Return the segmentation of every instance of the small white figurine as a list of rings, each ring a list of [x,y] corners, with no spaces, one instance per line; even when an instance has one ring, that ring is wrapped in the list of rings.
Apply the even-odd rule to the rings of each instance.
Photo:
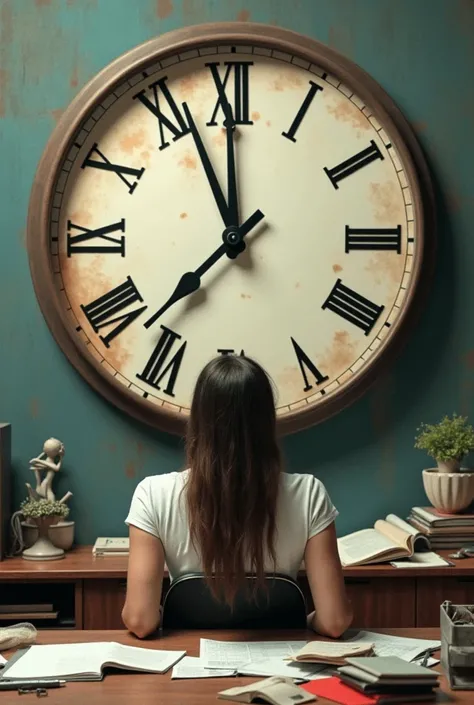
[[[26,483],[30,497],[35,500],[42,499],[46,499],[49,501],[55,501],[55,495],[52,489],[52,484],[55,473],[59,472],[65,452],[64,445],[58,440],[54,438],[50,438],[44,444],[42,453],[37,457],[30,460],[30,469],[34,471],[36,479],[36,488],[34,491],[29,483]],[[60,502],[63,502],[72,495],[68,493]],[[44,478],[41,476],[44,471],[46,474]]]

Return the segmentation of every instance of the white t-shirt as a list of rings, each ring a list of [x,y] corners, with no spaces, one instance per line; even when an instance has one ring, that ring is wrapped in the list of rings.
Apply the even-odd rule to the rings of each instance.
[[[166,563],[172,580],[186,574],[203,572],[200,558],[191,540],[190,536],[184,492],[182,492],[189,470],[147,477],[136,487],[126,522],[159,538],[163,544]],[[307,541],[328,526],[338,514],[322,482],[312,475],[282,473],[277,509],[275,545],[276,565],[275,572],[289,576],[295,579],[302,562]],[[265,572],[273,573],[273,563],[269,559]]]

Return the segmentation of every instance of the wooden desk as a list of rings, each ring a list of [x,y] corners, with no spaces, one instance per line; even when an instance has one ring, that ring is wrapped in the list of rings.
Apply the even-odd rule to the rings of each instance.
[[[474,558],[455,561],[455,567],[440,567],[424,569],[398,569],[386,564],[343,569],[347,588],[354,610],[354,626],[371,628],[408,627],[430,627],[439,625],[439,606],[446,598],[456,603],[471,603],[474,589]],[[0,602],[2,598],[2,584],[19,584],[30,583],[38,585],[49,583],[73,585],[75,598],[75,629],[119,629],[123,627],[120,616],[126,589],[127,557],[93,557],[91,546],[81,546],[68,553],[63,560],[42,563],[26,561],[19,557],[0,562]],[[304,570],[299,574],[299,581],[311,608],[311,599]],[[166,576],[164,590],[170,582]],[[442,550],[441,555],[448,556]]]
[[[187,705],[207,705],[211,703],[226,702],[217,699],[217,692],[227,688],[253,682],[259,679],[242,677],[211,679],[171,680],[171,670],[164,675],[144,674],[108,674],[102,682],[70,683],[60,690],[49,690],[47,705],[83,705],[88,702],[98,705]],[[139,641],[124,631],[84,631],[72,633],[65,631],[40,632],[38,643],[45,644],[90,641],[117,641],[124,644],[154,648],[185,650],[189,656],[199,656],[199,641],[201,637],[234,641],[266,640],[309,639],[314,633],[306,631],[274,631],[252,631],[174,632],[157,639]],[[385,633],[422,638],[439,639],[439,629],[407,629],[379,630]],[[450,694],[450,703],[473,703],[473,691],[450,691],[442,676],[440,690]],[[0,704],[13,702],[16,695],[11,692],[0,693]],[[326,699],[317,699],[317,705],[335,705]],[[441,692],[437,698],[427,702],[435,702],[444,699]]]

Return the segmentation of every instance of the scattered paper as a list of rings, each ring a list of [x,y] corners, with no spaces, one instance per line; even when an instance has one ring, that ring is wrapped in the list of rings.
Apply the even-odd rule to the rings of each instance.
[[[272,676],[287,677],[299,680],[315,680],[320,678],[331,677],[333,669],[328,669],[327,666],[318,664],[304,664],[292,662],[289,663],[280,659],[274,658],[270,658],[252,662],[238,668],[238,674],[248,676]]]
[[[359,631],[356,635],[348,640],[359,642],[369,641],[373,642],[376,656],[396,656],[406,661],[412,661],[428,650],[434,650],[440,648],[441,644],[440,640],[433,640],[399,637],[385,634],[381,634],[368,631]]]
[[[447,561],[434,552],[427,551],[425,552],[415,552],[412,556],[402,560],[392,561],[389,564],[398,568],[409,568],[445,566],[449,566],[453,565],[451,562]]]
[[[188,679],[201,678],[226,677],[231,677],[236,675],[236,669],[231,669],[227,670],[219,669],[206,668],[201,659],[197,657],[184,656],[174,667],[172,673],[172,679]]]
[[[308,642],[304,641],[273,641],[251,642],[234,642],[200,639],[200,658],[207,668],[235,669],[253,662],[269,659],[284,659],[289,656],[293,656],[298,651]]]

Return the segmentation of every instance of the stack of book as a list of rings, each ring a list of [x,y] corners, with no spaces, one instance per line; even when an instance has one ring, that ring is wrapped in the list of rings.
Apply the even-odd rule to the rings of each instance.
[[[468,544],[474,544],[474,514],[463,513],[452,515],[441,514],[433,507],[413,507],[408,518],[409,523],[418,531],[427,537],[433,550],[448,549],[456,549]]]
[[[120,538],[98,537],[93,547],[92,552],[94,556],[129,556],[129,538]]]
[[[350,657],[346,659],[346,665],[337,668],[337,675],[342,682],[358,691],[368,695],[374,695],[377,703],[388,703],[420,701],[433,699],[435,694],[434,690],[439,684],[439,674],[425,667],[406,661],[394,656],[388,657]]]

